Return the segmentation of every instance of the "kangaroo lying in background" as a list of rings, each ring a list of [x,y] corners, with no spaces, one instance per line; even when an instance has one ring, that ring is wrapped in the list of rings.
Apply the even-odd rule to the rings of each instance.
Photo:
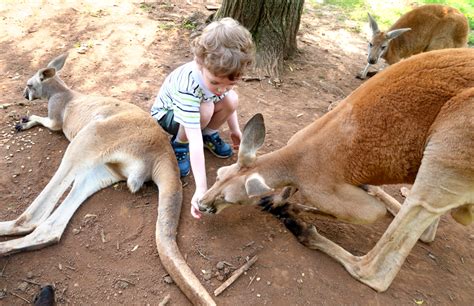
[[[13,221],[0,222],[0,236],[27,234],[23,237],[0,242],[0,255],[6,255],[21,251],[38,249],[59,241],[66,226],[74,213],[85,200],[96,192],[117,182],[125,180],[131,192],[137,192],[145,181],[151,180],[158,186],[159,192],[158,218],[156,225],[156,240],[158,252],[163,265],[179,287],[194,304],[215,305],[213,300],[187,265],[176,244],[176,237],[182,202],[182,187],[175,157],[166,134],[147,112],[132,104],[123,102],[113,98],[84,95],[68,88],[56,73],[63,68],[67,53],[56,58],[28,80],[24,95],[29,101],[42,98],[48,99],[48,117],[30,116],[17,125],[17,131],[25,130],[40,124],[51,130],[57,131],[61,129],[70,142],[58,169],[48,184],[23,214]],[[54,207],[72,183],[72,188],[63,201],[53,213]]]
[[[343,265],[352,276],[378,291],[384,291],[389,287],[407,256],[420,237],[425,241],[433,241],[439,217],[449,211],[457,222],[467,225],[473,221],[474,213],[474,48],[438,50],[414,56],[390,67],[363,84],[331,111],[294,135],[282,149],[256,157],[256,152],[264,142],[265,130],[261,114],[254,117],[245,126],[237,163],[218,169],[216,181],[200,201],[200,211],[216,214],[229,205],[262,204],[271,212],[280,217],[301,243],[310,248],[321,250]],[[356,224],[372,223],[386,214],[386,208],[396,217],[372,250],[364,256],[354,256],[335,243],[320,235],[314,227],[303,220],[318,218],[330,218]],[[413,187],[402,205],[375,185],[413,183]],[[304,203],[292,204],[285,202],[297,188]]]
[[[414,9],[400,17],[386,32],[380,31],[377,23],[372,16],[368,14],[370,27],[372,31],[372,37],[368,47],[368,63],[359,76],[362,80],[366,78],[370,66],[376,64],[381,57],[390,65],[394,64],[404,58],[420,53],[438,49],[467,47],[467,43],[469,30],[468,19],[460,12],[454,8],[442,5],[425,5]]]

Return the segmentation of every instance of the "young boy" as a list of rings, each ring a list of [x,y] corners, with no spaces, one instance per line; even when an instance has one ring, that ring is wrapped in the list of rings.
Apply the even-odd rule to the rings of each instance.
[[[224,18],[208,25],[203,31],[202,35],[196,38],[192,44],[192,50],[194,54],[194,61],[184,64],[173,71],[165,80],[151,109],[151,114],[165,130],[173,136],[172,145],[176,155],[181,176],[187,176],[192,168],[194,176],[196,188],[191,204],[191,213],[193,217],[200,218],[201,214],[198,209],[197,202],[207,190],[207,181],[203,146],[208,149],[219,158],[227,158],[233,155],[231,146],[221,139],[217,130],[227,121],[234,149],[238,149],[241,141],[241,136],[236,109],[238,105],[238,96],[232,88],[237,82],[246,68],[253,62],[253,52],[254,48],[251,35],[248,30],[231,18]]]

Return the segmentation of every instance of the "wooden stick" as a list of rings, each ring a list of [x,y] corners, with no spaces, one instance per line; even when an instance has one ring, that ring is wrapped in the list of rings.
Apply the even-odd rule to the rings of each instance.
[[[163,306],[167,305],[170,300],[170,294],[167,294],[163,300],[159,303],[159,306]]]
[[[16,297],[21,299],[26,302],[26,303],[31,304],[31,301],[30,301],[23,297],[13,292],[9,292],[10,294]]]
[[[259,257],[255,256],[247,262],[237,270],[233,272],[233,274],[220,286],[214,291],[214,295],[217,296],[220,294],[231,285],[235,282],[238,277],[239,277],[246,271],[255,263],[258,258]]]

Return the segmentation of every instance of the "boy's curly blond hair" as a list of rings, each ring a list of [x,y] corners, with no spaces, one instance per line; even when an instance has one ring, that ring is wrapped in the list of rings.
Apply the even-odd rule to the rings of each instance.
[[[220,77],[226,77],[232,81],[241,77],[246,68],[250,66],[253,62],[254,56],[254,46],[250,32],[235,20],[231,18],[227,17],[220,20],[212,22],[204,29],[202,34],[193,41],[191,46],[197,63],[209,70],[214,75]]]

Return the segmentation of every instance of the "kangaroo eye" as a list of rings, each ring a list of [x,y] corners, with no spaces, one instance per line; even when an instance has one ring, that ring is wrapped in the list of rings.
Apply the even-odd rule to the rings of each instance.
[[[369,43],[369,47],[372,48],[373,46],[373,45],[370,41]]]
[[[386,49],[386,46],[381,46],[382,51],[383,50]]]

